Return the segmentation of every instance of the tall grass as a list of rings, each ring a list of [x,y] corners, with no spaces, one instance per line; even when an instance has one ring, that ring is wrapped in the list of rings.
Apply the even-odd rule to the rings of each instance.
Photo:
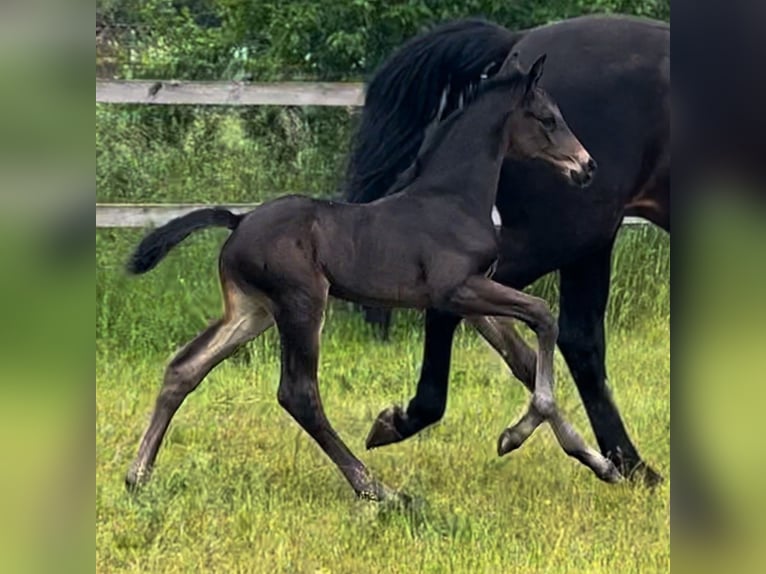
[[[160,110],[138,106],[96,106],[97,179],[98,201],[161,202],[260,202],[292,191],[324,196],[335,194],[341,181],[354,120],[349,110],[270,107],[243,110],[180,107]],[[97,283],[96,335],[98,348],[130,348],[139,351],[165,351],[186,340],[220,312],[216,258],[226,232],[213,229],[190,239],[153,273],[133,279],[123,274],[123,263],[143,232],[134,230],[97,230]],[[608,310],[609,328],[627,328],[648,317],[667,316],[669,309],[669,237],[650,226],[622,228],[613,254],[614,271]],[[528,291],[548,299],[555,309],[558,296],[558,278],[554,272],[531,286]],[[419,322],[418,313],[396,312],[396,330],[403,333]],[[352,320],[356,336],[365,336],[366,328]],[[333,304],[332,313],[344,313],[349,305]]]
[[[103,202],[259,202],[290,192],[298,192],[321,196],[335,194],[344,171],[349,135],[354,122],[346,109],[305,109],[285,107],[267,107],[242,111],[213,107],[186,109],[154,118],[155,111],[129,106],[96,106],[97,200]]]
[[[191,337],[222,311],[217,271],[217,255],[228,232],[221,230],[208,230],[192,237],[169,255],[156,270],[144,276],[132,277],[124,273],[124,263],[144,232],[136,230],[98,230],[96,235],[97,282],[96,291],[96,335],[97,349],[130,349],[136,353],[168,352]],[[648,319],[669,317],[669,237],[659,230],[646,226],[625,229],[618,235],[614,258],[607,322],[609,329],[621,330],[638,325]],[[369,330],[345,302],[333,302],[330,307],[326,329],[335,329],[333,315],[352,315],[350,319],[342,322],[349,338],[369,338]],[[546,298],[557,311],[558,284],[555,272],[533,284],[527,291]],[[419,312],[396,311],[393,335],[402,336],[420,324]]]

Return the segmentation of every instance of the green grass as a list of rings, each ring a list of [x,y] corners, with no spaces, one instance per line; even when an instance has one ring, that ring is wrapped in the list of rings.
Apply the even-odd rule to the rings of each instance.
[[[538,572],[663,572],[669,570],[669,481],[652,493],[630,485],[608,486],[562,452],[545,426],[519,451],[500,460],[494,452],[498,434],[525,408],[527,396],[493,351],[471,330],[462,327],[455,342],[448,409],[444,422],[401,444],[366,453],[363,442],[376,413],[393,402],[404,403],[414,391],[422,356],[421,316],[415,312],[397,312],[391,343],[375,342],[357,313],[349,313],[347,304],[334,301],[328,311],[321,356],[320,385],[327,414],[342,437],[384,483],[416,496],[421,503],[409,514],[358,501],[342,477],[313,442],[277,404],[278,352],[276,332],[272,329],[212,373],[179,411],[163,446],[152,482],[136,499],[125,494],[123,480],[151,411],[165,365],[174,351],[221,312],[215,257],[226,233],[213,230],[191,238],[153,272],[140,278],[126,277],[121,267],[141,232],[99,230],[96,235],[97,565],[97,572]],[[608,310],[610,383],[632,436],[644,457],[664,475],[669,476],[669,242],[667,236],[650,228],[622,230],[615,253],[612,293]],[[596,445],[572,380],[557,354],[557,386],[560,405],[591,444]],[[556,303],[556,276],[548,276],[529,288]]]
[[[167,356],[148,355],[128,349],[97,355],[97,571],[186,572],[658,572],[669,571],[669,481],[653,493],[627,485],[608,486],[559,450],[547,426],[537,432],[521,450],[501,460],[494,453],[496,436],[525,407],[525,390],[508,376],[498,357],[470,330],[463,330],[456,341],[448,412],[443,422],[408,442],[365,453],[362,441],[380,408],[408,399],[414,388],[421,352],[421,334],[416,328],[383,345],[361,336],[347,336],[358,327],[356,318],[337,311],[326,326],[319,378],[326,411],[339,433],[381,480],[422,500],[413,514],[377,508],[374,504],[357,501],[341,476],[311,440],[277,404],[278,358],[273,331],[250,345],[250,353],[219,367],[183,405],[165,441],[152,482],[136,499],[125,494],[122,480],[148,419]],[[643,455],[665,475],[669,474],[669,332],[667,320],[653,320],[630,332],[612,333],[608,365],[616,398]],[[572,383],[557,356],[558,398],[579,429],[589,428]]]

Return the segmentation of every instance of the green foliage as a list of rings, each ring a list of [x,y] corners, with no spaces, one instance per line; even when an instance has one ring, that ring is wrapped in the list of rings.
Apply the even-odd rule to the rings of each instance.
[[[125,76],[161,78],[208,79],[235,79],[247,74],[259,80],[312,78],[331,81],[358,79],[371,72],[386,55],[408,38],[434,23],[463,17],[482,16],[514,29],[534,26],[587,13],[624,13],[669,20],[669,0],[472,0],[457,2],[426,0],[403,2],[389,2],[382,0],[339,0],[314,2],[278,1],[242,2],[234,0],[151,0],[143,3],[132,0],[103,0],[97,3],[97,10],[105,21],[128,26],[117,38],[135,53],[129,61],[123,59]]]
[[[96,111],[96,176],[98,201],[129,202],[258,202],[290,192],[300,192],[318,196],[335,195],[343,173],[352,123],[346,110],[339,109],[303,109],[284,107],[257,108],[239,111],[224,108],[204,107],[184,111],[190,115],[182,130],[176,122],[149,121],[146,112],[131,106],[98,105]]]
[[[105,25],[125,24],[114,37],[121,48],[121,71],[125,77],[206,79],[239,78],[247,73],[260,80],[311,78],[329,80],[360,79],[393,49],[429,23],[472,15],[483,15],[515,29],[587,12],[616,11],[666,17],[668,2],[643,0],[540,1],[388,2],[365,0],[326,2],[240,2],[232,0],[169,1],[103,0],[97,6]],[[149,202],[260,202],[292,191],[327,197],[337,193],[345,163],[354,117],[347,109],[271,107],[243,108],[96,105],[96,173],[98,201]],[[98,293],[97,339],[112,345],[166,350],[196,332],[219,306],[214,261],[220,241],[190,241],[155,273],[145,278],[128,280],[120,274],[120,266],[140,235],[127,231],[97,233]],[[669,313],[669,243],[665,235],[652,228],[622,230],[614,257],[614,276],[608,316],[612,327],[632,326],[646,316],[663,317]],[[552,273],[530,289],[553,302],[557,299],[557,277]],[[411,326],[412,315],[400,312],[398,325]]]

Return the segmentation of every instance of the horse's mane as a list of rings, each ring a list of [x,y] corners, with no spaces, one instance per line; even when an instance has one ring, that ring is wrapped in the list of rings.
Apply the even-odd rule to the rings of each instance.
[[[401,189],[402,178],[407,179],[417,157],[439,142],[444,122],[455,119],[451,113],[460,109],[460,98],[465,99],[481,78],[494,72],[524,32],[512,32],[496,24],[481,19],[470,19],[445,23],[408,41],[380,66],[369,83],[360,124],[355,135],[346,175],[344,194],[346,201],[367,202],[383,196],[391,189]],[[442,108],[447,112],[441,120],[437,115]]]

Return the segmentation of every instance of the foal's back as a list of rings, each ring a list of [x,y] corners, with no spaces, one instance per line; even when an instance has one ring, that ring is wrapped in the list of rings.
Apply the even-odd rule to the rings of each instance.
[[[308,277],[321,284],[325,283],[331,295],[355,302],[417,307],[433,305],[432,295],[456,281],[489,267],[495,258],[496,238],[490,226],[481,224],[468,215],[461,217],[460,206],[446,201],[437,194],[402,193],[367,204],[355,204],[314,199],[297,195],[286,196],[264,204],[246,216],[225,244],[221,254],[222,266],[233,281],[247,285],[275,299],[287,291],[286,287],[299,285]],[[445,227],[444,220],[450,220],[454,223]]]

